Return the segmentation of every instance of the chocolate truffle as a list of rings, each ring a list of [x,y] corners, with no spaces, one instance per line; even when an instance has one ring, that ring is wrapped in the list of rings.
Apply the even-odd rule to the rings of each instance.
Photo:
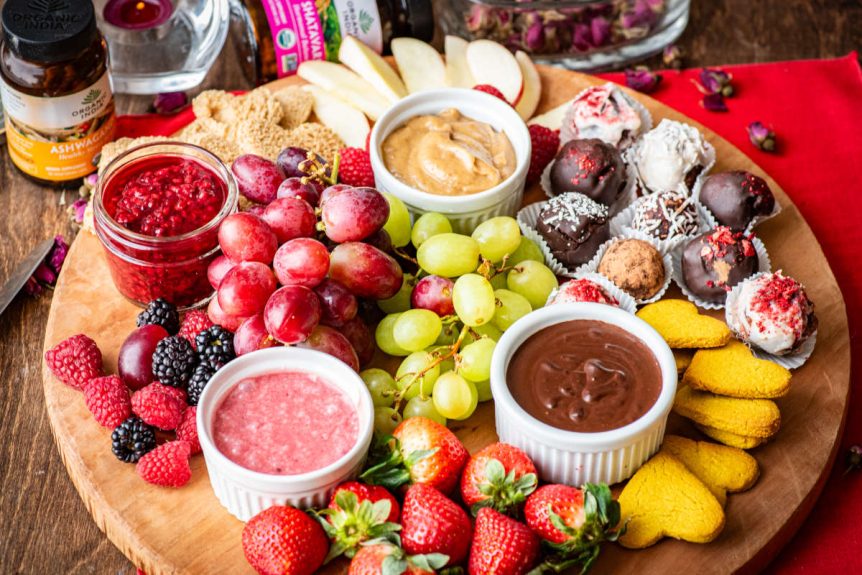
[[[725,302],[727,292],[738,283],[754,274],[758,268],[758,257],[750,236],[746,236],[725,226],[720,226],[693,239],[685,246],[682,256],[682,267],[683,279],[688,289],[696,296],[707,302],[721,304]]]
[[[641,183],[646,189],[640,190],[641,195],[661,191],[677,190],[689,194],[697,177],[707,165],[710,147],[698,130],[689,125],[665,119],[655,128],[646,133],[632,150],[632,160]]]
[[[775,204],[775,199],[765,180],[746,171],[731,171],[711,175],[705,180],[699,195],[699,200],[715,217],[719,224],[727,226],[736,231],[742,231],[749,225],[756,216],[769,215],[773,211]]]
[[[608,293],[602,286],[595,282],[585,278],[580,278],[567,281],[554,290],[549,298],[548,305],[571,303],[584,302],[600,303],[618,307],[620,302]]]
[[[644,129],[642,117],[634,107],[634,101],[614,84],[609,83],[604,85],[588,88],[572,101],[566,112],[561,129],[561,138],[564,143],[574,139],[596,138],[619,149],[623,149],[631,145]]]
[[[663,259],[658,250],[650,243],[639,239],[622,239],[610,245],[603,255],[599,263],[598,271],[637,300],[641,301],[649,299],[656,295],[664,286],[666,277]]]
[[[579,192],[593,200],[610,207],[623,192],[627,182],[624,163],[616,148],[597,139],[576,139],[566,143],[557,154],[550,170],[550,182],[552,194],[556,196],[568,192]]]
[[[550,248],[555,258],[569,268],[573,269],[589,261],[596,253],[600,245],[609,239],[608,207],[594,201],[582,194],[570,192],[553,198],[548,201],[540,213],[537,222],[537,230]]]
[[[696,234],[698,230],[698,217],[697,210],[691,198],[679,192],[673,191],[666,191],[649,195],[638,200],[631,225],[635,229],[661,240],[671,240]]]
[[[774,355],[788,355],[798,351],[802,346],[816,331],[818,322],[813,305],[801,284],[779,272],[768,274],[761,274],[743,281],[735,290],[732,297],[728,301],[728,310],[727,317],[731,328],[742,341]]]

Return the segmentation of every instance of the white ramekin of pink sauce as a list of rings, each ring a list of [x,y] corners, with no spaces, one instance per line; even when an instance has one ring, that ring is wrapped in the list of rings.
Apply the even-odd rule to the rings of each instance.
[[[321,352],[291,347],[280,347],[261,350],[239,357],[218,371],[203,390],[197,408],[197,428],[211,484],[217,497],[230,513],[245,521],[272,505],[290,505],[301,508],[325,506],[334,488],[340,483],[359,474],[371,442],[373,427],[373,405],[369,392],[358,374],[343,362]]]

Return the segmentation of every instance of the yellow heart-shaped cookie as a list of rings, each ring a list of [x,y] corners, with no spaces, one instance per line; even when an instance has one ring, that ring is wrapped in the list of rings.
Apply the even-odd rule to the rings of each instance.
[[[780,426],[780,411],[773,401],[765,399],[745,399],[720,396],[707,392],[694,390],[684,385],[678,390],[672,411],[699,424],[742,436],[768,438],[775,434]]]
[[[695,351],[691,349],[675,349],[672,350],[678,374],[684,373],[691,363],[694,355]]]
[[[755,357],[747,346],[741,342],[734,340],[722,348],[697,350],[683,377],[683,383],[693,389],[709,391],[717,394],[740,398],[755,399],[768,399],[781,397],[787,394],[790,387],[791,371],[771,361]]]
[[[689,301],[677,299],[665,299],[645,306],[637,312],[637,316],[645,321],[658,331],[671,348],[698,349],[720,347],[725,345],[732,337],[731,331],[723,321],[704,315],[699,314],[695,305]]]
[[[695,427],[705,435],[728,446],[745,450],[755,448],[769,440],[767,438],[741,435],[707,426],[695,423]]]
[[[725,514],[722,506],[708,488],[677,459],[665,452],[659,452],[636,472],[623,489],[618,499],[621,509],[622,520],[627,522],[626,532],[618,539],[622,545],[629,548],[644,548],[654,544],[665,536],[697,543],[705,543],[713,540],[719,535],[725,524]]]
[[[726,493],[742,492],[753,486],[759,476],[759,467],[755,458],[740,449],[705,441],[696,441],[679,436],[669,435],[664,438],[661,449],[674,457],[707,486],[722,506],[726,505]]]

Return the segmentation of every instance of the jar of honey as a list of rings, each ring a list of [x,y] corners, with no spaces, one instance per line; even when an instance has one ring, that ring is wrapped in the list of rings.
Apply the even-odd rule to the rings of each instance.
[[[104,145],[113,138],[115,126],[114,100],[108,69],[108,54],[106,42],[97,28],[92,0],[6,0],[0,13],[2,36],[0,40],[0,92],[4,109],[9,154],[15,166],[30,178],[44,184],[68,185],[95,171],[94,159]]]

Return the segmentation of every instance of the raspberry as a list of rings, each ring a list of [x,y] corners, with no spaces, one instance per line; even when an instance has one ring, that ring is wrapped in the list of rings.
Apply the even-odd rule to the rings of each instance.
[[[103,375],[102,354],[94,341],[85,335],[78,334],[59,343],[45,353],[46,363],[53,374],[64,383],[80,391],[90,380]]]
[[[355,148],[347,147],[340,151],[341,158],[338,169],[338,179],[341,183],[357,187],[372,187],[375,185],[374,176],[371,166],[369,152],[360,148]]]
[[[531,125],[528,127],[532,145],[531,159],[527,177],[527,184],[536,183],[540,178],[543,171],[555,156],[559,147],[560,141],[559,132],[540,125]]]
[[[491,85],[487,84],[480,84],[473,87],[473,89],[482,92],[492,95],[509,104],[504,95],[495,87]]]
[[[162,384],[155,382],[133,393],[131,399],[132,412],[146,423],[163,430],[175,430],[181,420],[185,404],[174,391],[170,391]]]
[[[98,423],[105,427],[114,428],[119,425],[131,415],[131,401],[128,389],[119,376],[114,375],[91,379],[85,386],[83,390],[86,405]]]
[[[137,463],[136,470],[139,476],[149,483],[160,486],[169,487],[180,487],[188,483],[191,477],[191,469],[189,463],[192,448],[188,441],[177,440],[164,443],[142,457]]]
[[[186,441],[191,445],[191,454],[193,455],[202,452],[196,426],[196,406],[190,406],[184,411],[180,422],[176,430],[176,439]]]
[[[370,153],[370,142],[371,132],[370,129],[366,136],[365,143],[365,148],[364,146],[365,151]]]
[[[194,350],[197,351],[195,340],[196,336],[204,330],[209,328],[215,324],[210,320],[206,311],[200,310],[195,310],[186,313],[183,319],[177,335],[181,336],[190,342]]]
[[[162,298],[158,298],[149,302],[146,309],[138,315],[136,321],[137,327],[154,324],[162,326],[170,335],[176,334],[180,327],[179,320],[179,315],[175,306]]]

